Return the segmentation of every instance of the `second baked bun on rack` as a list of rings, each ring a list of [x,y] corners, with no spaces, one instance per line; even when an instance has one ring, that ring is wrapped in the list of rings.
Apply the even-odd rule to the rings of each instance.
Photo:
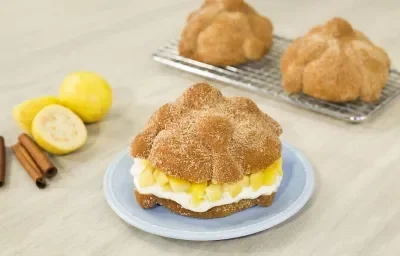
[[[372,43],[364,34],[357,30],[353,29],[351,25],[346,21],[340,18],[334,18],[322,26],[317,26],[313,28],[305,35],[295,40],[286,50],[281,58],[281,70],[284,90],[290,93],[304,92],[303,93],[319,99],[335,102],[346,102],[359,99],[365,102],[373,102],[380,98],[382,90],[387,83],[390,66],[390,60],[386,52],[381,48]]]
[[[269,19],[260,15],[251,7],[242,0],[206,0],[200,9],[190,14],[187,20],[187,23],[182,33],[179,45],[179,55],[213,65],[219,66],[236,65],[253,60],[259,60],[268,52],[272,45],[272,36],[273,26]]]

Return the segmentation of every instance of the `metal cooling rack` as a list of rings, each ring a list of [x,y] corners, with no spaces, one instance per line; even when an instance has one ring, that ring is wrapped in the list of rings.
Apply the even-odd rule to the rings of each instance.
[[[393,70],[390,71],[388,82],[382,92],[382,96],[378,102],[369,104],[358,101],[341,104],[324,101],[316,99],[301,93],[298,94],[288,95],[283,91],[281,84],[281,77],[279,65],[280,57],[291,41],[278,36],[274,36],[274,45],[270,52],[260,61],[252,62],[237,66],[218,67],[196,61],[178,55],[177,47],[178,41],[176,40],[170,42],[156,51],[153,55],[154,60],[172,67],[235,86],[247,89],[263,95],[271,96],[297,106],[349,122],[358,123],[364,121],[382,108],[400,93],[400,72]]]

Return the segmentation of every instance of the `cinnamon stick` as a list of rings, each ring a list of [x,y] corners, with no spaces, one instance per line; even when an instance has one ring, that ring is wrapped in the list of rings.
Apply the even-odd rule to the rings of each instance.
[[[38,166],[45,176],[45,177],[50,178],[54,177],[57,173],[57,169],[46,154],[39,148],[36,144],[27,134],[23,133],[18,138],[20,143],[29,153]]]
[[[17,143],[11,147],[13,152],[15,155],[17,159],[27,172],[34,181],[38,188],[45,188],[46,186],[46,182],[43,175],[41,171],[32,158],[28,152],[21,144]]]
[[[1,135],[0,137],[0,187],[4,185],[5,180],[6,164],[6,151],[4,139]]]

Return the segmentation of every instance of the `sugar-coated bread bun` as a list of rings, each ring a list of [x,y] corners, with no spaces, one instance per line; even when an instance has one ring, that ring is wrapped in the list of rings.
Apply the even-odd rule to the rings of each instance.
[[[381,95],[381,91],[387,83],[390,66],[390,60],[386,52],[381,48],[375,45],[362,33],[356,30],[346,21],[340,18],[334,18],[322,26],[317,26],[313,28],[305,35],[293,41],[281,57],[281,63],[282,83],[285,90],[289,93],[293,93],[302,92],[313,97],[324,100],[335,102],[346,102],[358,99],[365,102],[372,102],[378,100]]]
[[[272,24],[268,18],[261,16],[251,7],[242,0],[206,0],[200,9],[190,14],[187,20],[187,23],[182,33],[179,45],[179,54],[185,57],[193,59],[202,62],[218,66],[236,65],[252,60],[259,60],[268,52],[272,45],[272,34],[273,28]]]

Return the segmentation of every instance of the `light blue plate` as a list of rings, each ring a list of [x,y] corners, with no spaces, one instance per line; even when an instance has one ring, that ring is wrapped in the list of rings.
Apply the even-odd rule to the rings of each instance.
[[[137,203],[133,195],[134,187],[133,180],[129,171],[134,162],[127,149],[117,157],[107,169],[104,179],[104,190],[106,199],[108,203],[118,216],[133,226],[147,232],[166,237],[185,240],[218,240],[229,239],[248,235],[268,229],[286,220],[294,215],[304,206],[311,196],[314,188],[314,177],[312,167],[300,151],[283,142],[283,164],[284,176],[275,198],[274,203],[269,207],[254,207],[224,218],[205,220],[186,217],[174,214],[162,207],[157,207],[153,209],[147,210],[142,209]]]

